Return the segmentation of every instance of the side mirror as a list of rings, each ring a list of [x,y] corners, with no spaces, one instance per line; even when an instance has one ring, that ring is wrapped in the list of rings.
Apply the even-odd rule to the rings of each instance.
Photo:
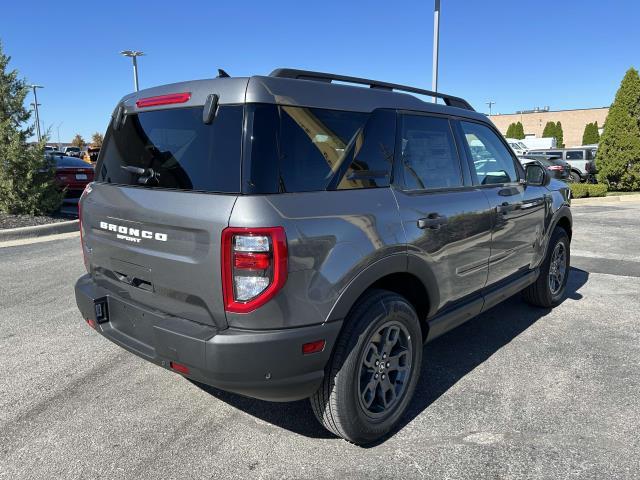
[[[547,184],[549,179],[548,174],[545,168],[541,165],[537,163],[530,163],[525,166],[525,177],[527,185],[538,186],[542,186]]]

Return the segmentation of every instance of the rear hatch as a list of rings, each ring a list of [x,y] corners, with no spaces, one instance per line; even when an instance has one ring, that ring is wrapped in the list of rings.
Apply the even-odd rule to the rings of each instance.
[[[117,299],[140,305],[154,311],[224,328],[226,324],[221,284],[220,245],[222,230],[226,227],[240,187],[243,105],[219,105],[215,120],[208,124],[203,121],[203,106],[188,105],[148,110],[134,109],[109,126],[96,168],[96,181],[81,200],[83,241],[91,274],[96,283],[107,290]]]

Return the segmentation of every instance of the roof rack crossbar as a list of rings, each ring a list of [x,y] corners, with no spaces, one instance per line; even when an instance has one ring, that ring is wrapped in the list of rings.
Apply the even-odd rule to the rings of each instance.
[[[474,111],[473,107],[465,100],[459,97],[409,86],[355,77],[312,71],[284,68],[279,68],[270,73],[271,78],[272,77],[319,81],[329,83],[336,81],[364,85],[368,85],[370,88],[391,91],[395,90],[419,94],[443,99],[446,105]]]

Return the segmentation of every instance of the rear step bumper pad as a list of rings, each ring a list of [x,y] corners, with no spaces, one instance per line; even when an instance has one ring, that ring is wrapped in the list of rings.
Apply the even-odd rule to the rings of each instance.
[[[96,320],[95,299],[107,299],[109,318],[105,323],[96,323],[96,331],[127,350],[160,366],[168,368],[171,361],[186,365],[189,369],[188,378],[225,390],[268,401],[293,401],[309,397],[319,386],[324,375],[324,369],[341,328],[342,320],[319,325],[277,330],[243,330],[230,328],[220,331],[215,328],[150,310],[119,297],[93,282],[88,274],[78,280],[75,286],[76,302],[85,320]],[[302,355],[302,344],[322,339],[327,342],[323,351],[307,355]]]

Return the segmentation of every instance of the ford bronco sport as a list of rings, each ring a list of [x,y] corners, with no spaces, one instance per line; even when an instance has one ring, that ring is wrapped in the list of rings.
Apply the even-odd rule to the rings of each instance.
[[[77,304],[84,318],[97,332],[136,355],[200,383],[263,400],[290,401],[309,398],[318,421],[335,434],[355,443],[368,443],[390,432],[411,401],[421,368],[423,345],[522,290],[528,303],[551,308],[563,299],[568,274],[572,226],[568,188],[535,163],[524,169],[492,123],[461,98],[400,85],[317,72],[280,69],[270,75],[185,82],[148,89],[123,97],[114,111],[96,167],[96,178],[80,198],[81,241],[87,272],[75,285]],[[445,104],[425,101],[415,94],[437,97]]]

